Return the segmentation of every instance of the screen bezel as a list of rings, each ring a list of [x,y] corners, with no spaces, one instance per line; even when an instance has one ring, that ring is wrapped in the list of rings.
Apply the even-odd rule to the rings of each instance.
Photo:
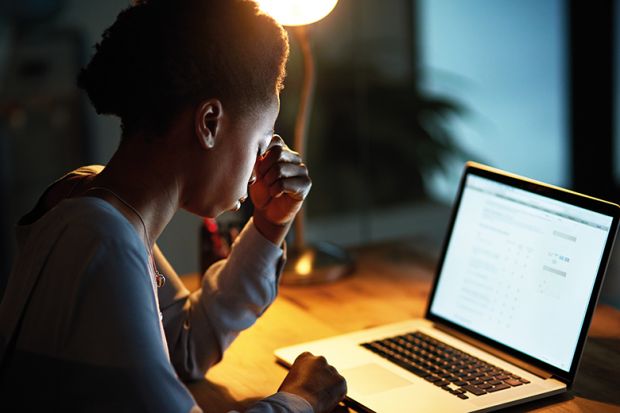
[[[620,206],[615,204],[537,181],[473,162],[468,162],[465,166],[461,179],[456,199],[453,205],[451,216],[438,263],[425,314],[426,319],[448,327],[509,355],[550,373],[570,386],[574,380],[578,368],[595,307],[599,297],[602,284],[618,228],[618,222],[620,215]],[[594,284],[569,371],[566,371],[482,335],[431,312],[432,307],[439,279],[443,266],[467,179],[469,175],[474,175],[563,202],[580,207],[612,217],[612,222]]]

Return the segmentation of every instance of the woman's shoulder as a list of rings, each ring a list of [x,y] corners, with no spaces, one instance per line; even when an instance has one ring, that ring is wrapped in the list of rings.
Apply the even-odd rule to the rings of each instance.
[[[106,201],[98,197],[84,196],[67,199],[62,201],[42,218],[42,221],[51,221],[63,223],[72,227],[85,229],[93,231],[103,236],[110,235],[116,237],[120,235],[135,235],[135,231],[129,222],[116,208]]]
[[[32,210],[19,219],[19,225],[28,225],[35,222],[56,206],[62,201],[72,197],[76,194],[83,192],[85,187],[91,182],[93,178],[103,170],[105,166],[99,165],[87,165],[74,170],[67,173],[48,186],[36,203]]]
[[[77,251],[92,247],[105,245],[111,248],[129,251],[142,256],[145,252],[145,248],[134,228],[125,217],[114,207],[103,199],[87,196],[65,199],[49,211],[35,222],[29,225],[18,226],[17,230],[18,240],[21,247],[28,249],[28,244],[32,242],[38,243],[37,239],[46,239],[52,244],[60,244],[72,246]]]
[[[78,197],[62,201],[34,224],[22,245],[20,256],[36,258],[46,256],[46,273],[50,270],[67,281],[79,284],[81,293],[87,296],[95,296],[105,301],[119,303],[127,299],[142,303],[145,291],[150,291],[151,285],[147,268],[148,261],[146,248],[134,228],[118,210],[104,200],[94,197]]]

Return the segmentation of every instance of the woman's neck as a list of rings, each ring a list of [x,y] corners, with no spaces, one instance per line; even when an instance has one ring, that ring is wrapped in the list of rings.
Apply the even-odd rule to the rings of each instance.
[[[142,219],[148,235],[144,242],[150,242],[149,248],[152,248],[154,243],[178,209],[181,189],[174,172],[168,168],[166,157],[166,151],[162,151],[157,142],[147,143],[139,136],[126,142],[122,142],[118,149],[106,167],[98,176],[93,179],[92,187],[103,187],[109,191],[100,190],[97,195],[103,198],[117,208],[134,226],[140,235],[144,237],[144,230],[141,220]],[[125,204],[129,204],[132,208],[128,208]]]

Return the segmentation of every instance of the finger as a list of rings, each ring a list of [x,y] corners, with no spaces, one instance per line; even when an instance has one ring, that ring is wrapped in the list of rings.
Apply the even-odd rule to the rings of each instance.
[[[269,151],[272,147],[277,146],[285,147],[288,148],[288,147],[282,137],[278,134],[273,134],[272,138],[265,152]]]
[[[308,177],[308,171],[304,164],[283,163],[279,163],[271,167],[262,178],[265,185],[270,186],[276,181],[280,179],[296,177]]]
[[[313,354],[307,351],[305,351],[297,356],[296,360],[301,359],[303,359],[309,357],[313,357]]]
[[[308,177],[296,177],[294,178],[290,178],[278,180],[272,185],[269,188],[269,193],[271,197],[278,198],[285,194],[298,201],[303,201],[309,193],[311,186],[311,179]]]
[[[274,165],[277,163],[290,163],[301,164],[302,160],[298,153],[295,152],[281,146],[274,146],[261,158],[258,160],[257,171],[258,176],[261,177]]]
[[[294,178],[289,178],[276,181],[273,185],[269,187],[269,195],[273,198],[278,198],[286,194],[293,199],[300,201],[304,200],[309,192],[311,187],[311,181],[309,177],[298,177]]]
[[[258,159],[258,165],[257,172],[260,177],[272,166],[277,163],[282,162],[286,162],[299,164],[302,163],[302,159],[298,153],[291,150],[285,146],[281,146],[277,145],[268,150],[263,156]]]
[[[339,374],[338,374],[340,382],[340,386],[342,398],[344,398],[348,392],[348,385],[346,380],[345,377]]]

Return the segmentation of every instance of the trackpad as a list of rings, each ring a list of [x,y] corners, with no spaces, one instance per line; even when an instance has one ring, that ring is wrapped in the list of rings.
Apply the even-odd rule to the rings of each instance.
[[[371,363],[349,369],[344,370],[340,373],[346,378],[349,389],[354,389],[356,393],[363,394],[373,394],[401,387],[407,386],[413,383],[376,364]]]

